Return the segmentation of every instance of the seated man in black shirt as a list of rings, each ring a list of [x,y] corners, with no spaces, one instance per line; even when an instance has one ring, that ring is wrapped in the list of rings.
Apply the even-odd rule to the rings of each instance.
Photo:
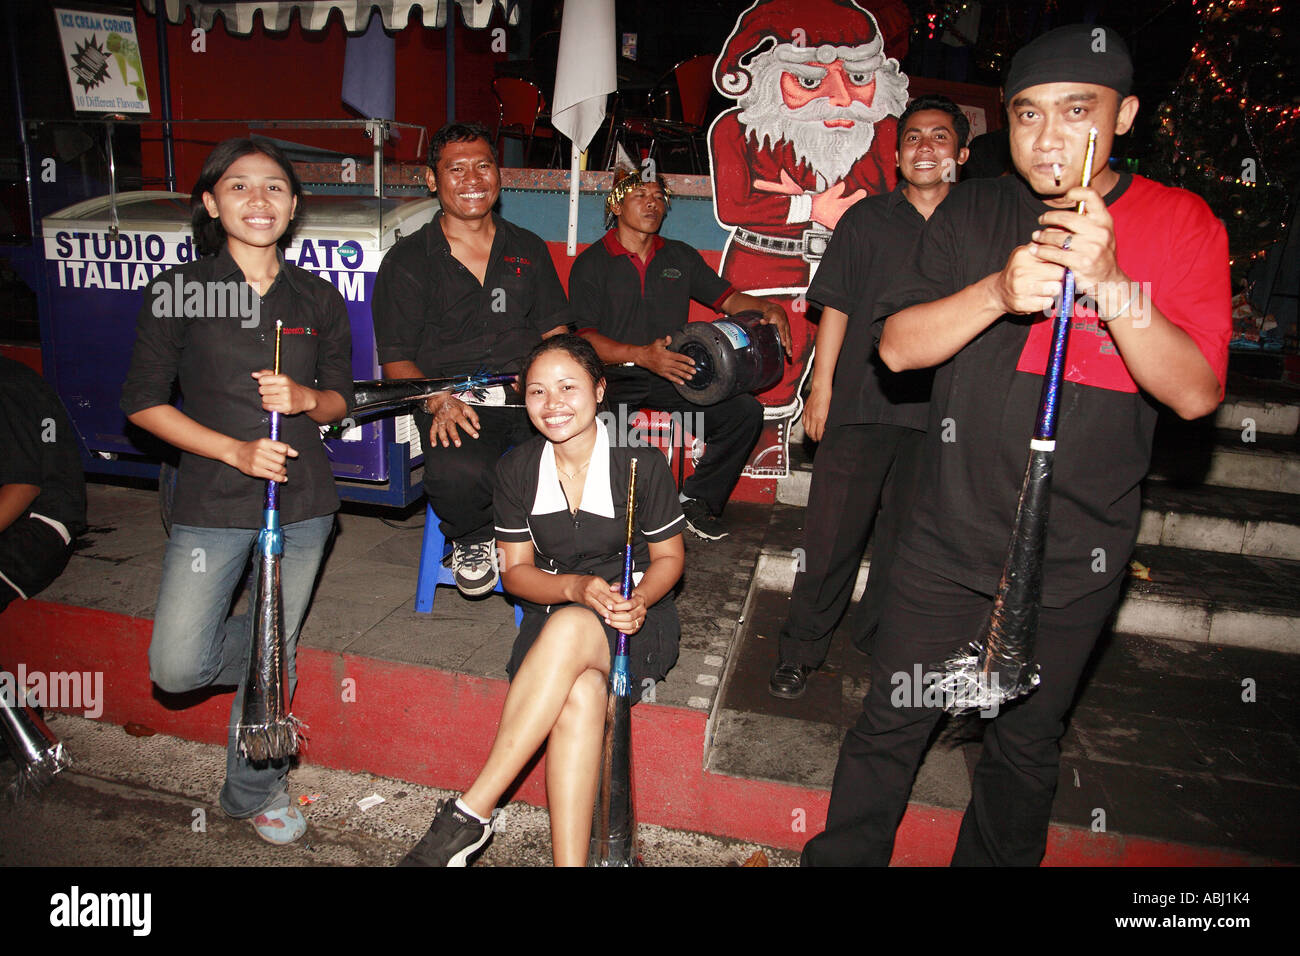
[[[16,598],[29,599],[52,583],[64,569],[73,550],[72,540],[86,529],[85,482],[75,432],[59,399],[43,378],[21,363],[0,356],[0,502],[0,612]]]
[[[670,348],[673,333],[687,324],[690,298],[728,314],[752,309],[764,313],[764,322],[776,324],[788,355],[790,346],[789,321],[781,305],[739,292],[717,275],[690,245],[658,236],[669,203],[662,181],[645,181],[634,172],[616,178],[606,203],[606,225],[614,227],[575,260],[570,278],[570,299],[579,333],[591,341],[603,362],[620,367],[607,370],[607,400],[612,407],[626,406],[629,420],[641,408],[699,414],[706,450],[694,474],[685,480],[680,496],[690,531],[711,541],[726,536],[719,518],[762,428],[762,407],[752,395],[739,395],[712,406],[698,406],[682,398],[673,386],[694,376],[694,361]]]
[[[523,356],[544,337],[567,330],[567,301],[543,239],[498,217],[493,211],[500,194],[500,175],[487,130],[477,124],[448,124],[431,138],[426,183],[440,201],[441,211],[421,230],[400,240],[387,254],[377,275],[373,310],[378,357],[385,378],[444,377],[486,371],[497,373],[517,372]],[[446,538],[455,542],[452,565],[457,587],[468,596],[490,593],[498,578],[493,541],[493,478],[496,461],[504,452],[533,434],[516,390],[499,386],[474,405],[450,395],[430,400],[427,407],[414,413],[424,444],[424,487]]]

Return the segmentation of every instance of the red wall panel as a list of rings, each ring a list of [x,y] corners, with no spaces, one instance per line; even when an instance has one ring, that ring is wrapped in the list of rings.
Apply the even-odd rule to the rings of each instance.
[[[184,24],[166,26],[173,117],[179,119],[357,119],[340,100],[346,36],[340,17],[334,17],[324,31],[304,32],[295,16],[289,30],[276,34],[257,29],[247,38],[228,33],[221,17],[205,35],[203,52],[195,49],[194,24],[187,14]],[[446,30],[426,29],[417,19],[396,36],[396,121],[423,124],[432,131],[446,121]],[[456,112],[460,120],[478,120],[495,127],[497,108],[489,86],[495,63],[506,55],[492,52],[492,28],[474,32],[458,21],[456,31]],[[225,137],[247,134],[243,126],[208,125],[175,127],[177,189],[189,191],[211,146]],[[359,130],[271,130],[265,135],[347,153],[370,161],[370,143]],[[155,117],[160,117],[161,93],[153,18],[137,4],[137,24],[142,37],[141,52]],[[146,126],[142,147],[145,177],[161,180],[164,170],[159,128]],[[388,158],[414,159],[417,142],[409,135],[387,149]]]

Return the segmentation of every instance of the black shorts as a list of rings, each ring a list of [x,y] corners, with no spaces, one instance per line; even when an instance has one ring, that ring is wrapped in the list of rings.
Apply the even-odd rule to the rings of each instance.
[[[0,534],[0,610],[19,597],[31,598],[52,583],[66,567],[73,550],[51,526],[36,518],[25,516],[16,520]]]
[[[649,608],[641,629],[629,638],[629,665],[633,703],[640,699],[647,679],[657,682],[665,677],[677,660],[680,634],[680,623],[674,600],[669,595]],[[507,668],[507,674],[512,679],[543,628],[549,615],[545,608],[525,604],[525,611]],[[615,652],[618,631],[600,621],[607,639],[612,662]],[[564,604],[551,606],[550,611],[565,607],[583,605]],[[595,612],[589,608],[584,608],[595,617]]]

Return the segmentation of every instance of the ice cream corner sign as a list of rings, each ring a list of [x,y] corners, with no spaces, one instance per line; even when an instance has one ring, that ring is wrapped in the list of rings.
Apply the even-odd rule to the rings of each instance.
[[[89,10],[55,7],[54,11],[75,110],[79,112],[149,114],[148,94],[140,54],[135,21],[132,15]]]

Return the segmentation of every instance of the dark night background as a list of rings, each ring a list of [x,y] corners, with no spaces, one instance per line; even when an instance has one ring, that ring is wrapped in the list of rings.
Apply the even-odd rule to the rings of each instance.
[[[1300,100],[1293,77],[1300,64],[1295,42],[1282,32],[1282,0],[982,0],[907,0],[914,22],[903,70],[910,75],[997,87],[1013,52],[1034,36],[1067,22],[1103,23],[1121,32],[1136,62],[1135,91],[1142,104],[1134,131],[1116,141],[1115,165],[1197,191],[1228,224],[1236,280],[1261,256],[1291,216],[1300,172],[1300,157],[1293,145]],[[617,30],[637,35],[637,69],[654,77],[694,54],[718,52],[750,0],[670,0],[660,3],[618,0]],[[10,10],[19,35],[19,70],[27,117],[73,118],[66,79],[61,70],[51,0],[16,0]],[[26,216],[7,17],[0,19],[4,63],[0,81],[0,234],[23,235]],[[500,56],[495,69],[533,76],[548,95],[553,81],[554,46],[560,22],[561,0],[522,0],[518,25],[510,29],[510,59]],[[486,51],[487,33],[460,28],[457,42]],[[136,20],[142,44],[154,41],[154,18],[140,13]],[[439,117],[404,115],[399,98],[397,120],[438,126]],[[486,90],[486,82],[458,70],[458,99],[463,85]],[[137,13],[131,0],[106,0],[97,7]],[[128,166],[124,188],[131,188],[129,142],[123,144],[118,167]],[[1244,159],[1255,163],[1254,183],[1241,182]],[[729,104],[715,93],[711,115]],[[83,133],[63,134],[86,139],[87,157],[95,154]],[[13,338],[12,328],[0,327],[0,338]],[[977,24],[969,16],[978,7]]]

